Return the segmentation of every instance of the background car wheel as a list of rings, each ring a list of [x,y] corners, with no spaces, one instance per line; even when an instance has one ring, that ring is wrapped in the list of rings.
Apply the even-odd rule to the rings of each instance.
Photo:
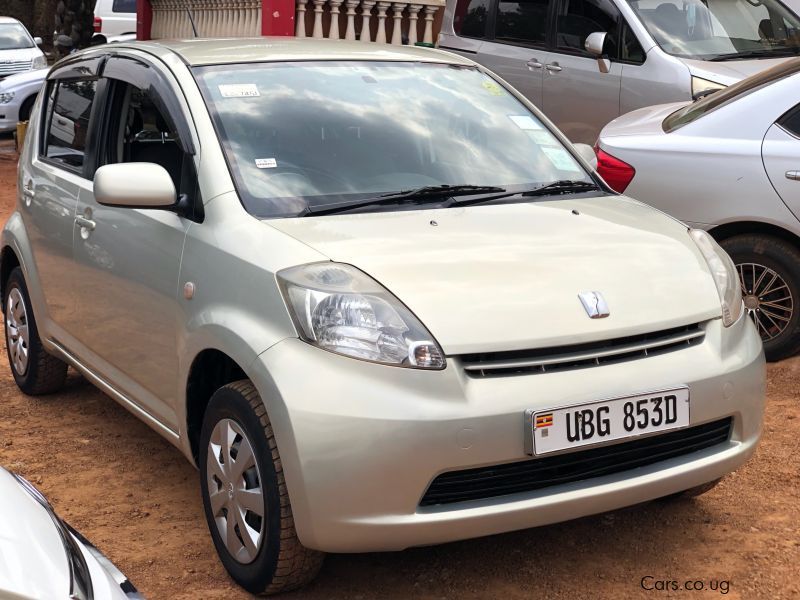
[[[770,361],[776,361],[794,354],[800,350],[800,252],[791,244],[778,238],[761,235],[741,235],[722,240],[721,245],[729,254],[735,263],[741,279],[745,308],[755,323],[763,341],[766,358]]]
[[[28,395],[40,395],[55,392],[63,386],[67,372],[67,364],[46,352],[41,343],[27,289],[21,269],[17,267],[12,271],[6,284],[3,302],[7,353],[13,376],[19,388]]]
[[[215,392],[205,413],[201,436],[200,457],[201,488],[205,513],[214,544],[224,566],[237,583],[252,593],[273,594],[301,587],[313,579],[321,566],[325,554],[302,547],[295,531],[291,507],[284,479],[279,452],[264,404],[252,383],[248,379],[225,385]]]
[[[18,118],[20,122],[28,121],[30,117],[33,106],[36,99],[36,95],[34,95],[24,101],[21,106],[19,112]]]

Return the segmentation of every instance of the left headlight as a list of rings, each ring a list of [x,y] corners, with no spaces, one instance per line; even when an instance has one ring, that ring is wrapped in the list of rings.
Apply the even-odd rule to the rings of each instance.
[[[34,58],[32,62],[32,69],[36,69],[45,68],[47,65],[47,59],[43,54]]]
[[[728,327],[737,321],[743,309],[743,305],[740,280],[735,266],[731,258],[707,232],[697,229],[692,229],[688,232],[697,245],[707,262],[718,291],[721,302],[722,310],[723,326]]]
[[[11,102],[14,98],[15,96],[15,92],[11,91],[12,92],[8,92],[0,93],[0,104],[7,104]]]
[[[432,336],[411,311],[377,282],[353,266],[334,262],[324,262],[293,267],[279,272],[277,276],[284,298],[302,339],[323,349],[343,355],[384,364],[411,368],[442,369],[446,366],[444,354]]]

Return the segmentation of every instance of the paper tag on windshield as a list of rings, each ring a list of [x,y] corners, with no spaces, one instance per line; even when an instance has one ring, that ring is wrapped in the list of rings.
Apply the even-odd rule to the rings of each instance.
[[[260,159],[255,159],[255,163],[258,169],[262,169],[275,168],[277,167],[277,163],[275,158],[262,158]]]
[[[542,129],[541,125],[536,122],[531,116],[527,115],[509,115],[509,119],[511,119],[520,129],[525,130],[537,130]]]
[[[257,86],[254,84],[220,84],[218,87],[222,97],[227,98],[256,97],[260,96]]]
[[[542,150],[551,162],[557,169],[565,171],[580,171],[580,169],[567,151],[562,148],[553,146],[542,147]]]

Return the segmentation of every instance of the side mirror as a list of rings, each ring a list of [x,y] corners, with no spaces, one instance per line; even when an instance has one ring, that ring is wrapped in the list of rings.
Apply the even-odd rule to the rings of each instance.
[[[598,68],[601,73],[608,73],[610,70],[610,61],[603,53],[607,32],[594,32],[588,35],[584,44],[586,51],[596,57],[598,64]]]
[[[590,164],[593,169],[596,169],[597,165],[597,158],[596,154],[594,150],[590,145],[583,143],[574,143],[573,146],[580,157]]]
[[[176,192],[172,179],[165,169],[159,165],[152,163],[123,163],[102,166],[96,172],[94,178],[94,198],[101,205],[135,208],[170,209],[176,207],[177,197]]]
[[[43,39],[40,37],[34,37],[33,40],[36,45],[39,46],[43,45]]]

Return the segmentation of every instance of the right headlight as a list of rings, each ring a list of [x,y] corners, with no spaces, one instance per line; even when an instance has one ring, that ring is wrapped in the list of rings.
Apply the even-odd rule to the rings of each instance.
[[[690,229],[689,234],[695,242],[706,260],[717,288],[721,302],[723,325],[728,327],[737,321],[743,309],[743,305],[740,280],[735,266],[731,258],[707,232],[699,229]]]
[[[0,104],[7,104],[11,102],[14,98],[15,96],[15,92],[11,91],[12,92],[8,92],[0,93]]]
[[[695,76],[691,76],[691,84],[692,98],[696,100],[696,99],[709,93],[723,89],[727,86],[716,82]]]
[[[444,354],[431,335],[411,311],[377,282],[353,266],[332,262],[321,262],[286,269],[276,274],[285,300],[301,338],[307,342],[329,351],[356,358],[394,366],[442,370],[445,366]]]

